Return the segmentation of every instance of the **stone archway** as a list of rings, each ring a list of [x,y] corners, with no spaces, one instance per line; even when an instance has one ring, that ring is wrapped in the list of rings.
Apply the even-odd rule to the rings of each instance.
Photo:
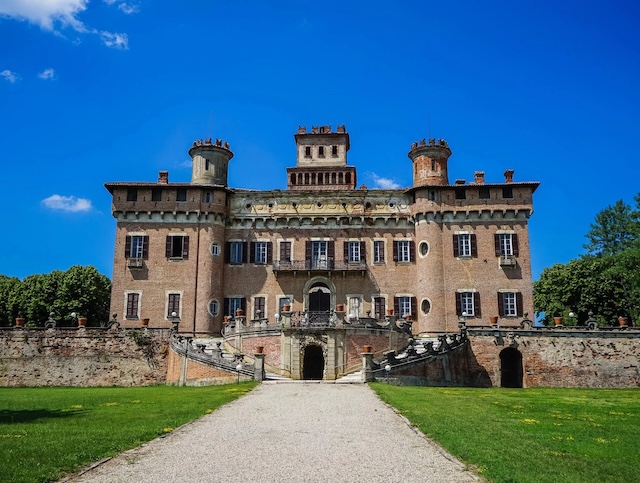
[[[500,386],[507,388],[523,388],[523,370],[522,355],[520,351],[512,347],[508,347],[500,352]]]
[[[307,380],[322,380],[324,377],[324,372],[325,360],[322,348],[317,345],[308,345],[304,350],[302,373],[302,379]]]

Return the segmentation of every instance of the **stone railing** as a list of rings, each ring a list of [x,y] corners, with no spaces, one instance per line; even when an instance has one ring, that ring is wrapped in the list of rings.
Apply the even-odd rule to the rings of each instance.
[[[292,271],[347,271],[363,271],[367,269],[367,265],[365,261],[351,262],[343,260],[337,260],[333,258],[328,258],[324,260],[314,260],[310,259],[304,260],[295,260],[291,261],[279,260],[274,261],[272,266],[274,271],[281,271],[285,272]]]
[[[170,340],[170,346],[173,351],[180,355],[192,360],[226,371],[236,374],[241,374],[253,377],[255,372],[254,364],[248,364],[243,362],[244,354],[239,353],[235,354],[225,353],[221,347],[221,342],[217,342],[215,348],[208,348],[206,344],[193,344],[193,338],[184,336],[177,334],[173,334]],[[237,368],[240,364],[241,368]]]

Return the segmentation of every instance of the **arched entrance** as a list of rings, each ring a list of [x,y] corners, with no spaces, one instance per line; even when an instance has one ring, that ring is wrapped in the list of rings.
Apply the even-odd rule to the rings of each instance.
[[[333,282],[325,277],[318,276],[312,278],[306,282],[303,290],[304,304],[305,310],[312,312],[329,312],[335,305],[335,298],[336,288]]]
[[[501,379],[500,383],[501,387],[510,388],[523,388],[523,375],[522,354],[515,348],[510,347],[500,351],[501,375]]]
[[[323,380],[324,368],[325,363],[322,348],[316,345],[309,345],[304,349],[303,366],[303,380]]]

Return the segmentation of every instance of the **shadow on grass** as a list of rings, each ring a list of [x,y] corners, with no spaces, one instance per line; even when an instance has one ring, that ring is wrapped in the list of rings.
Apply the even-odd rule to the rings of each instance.
[[[80,410],[58,410],[37,409],[33,410],[0,410],[0,424],[21,423],[28,423],[39,419],[50,418],[62,418],[75,416],[83,411]]]

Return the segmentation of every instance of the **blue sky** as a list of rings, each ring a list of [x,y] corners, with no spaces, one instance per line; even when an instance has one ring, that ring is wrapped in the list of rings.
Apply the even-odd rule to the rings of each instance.
[[[235,154],[230,167],[229,186],[259,189],[286,188],[285,167],[295,165],[294,133],[299,125],[345,124],[352,139],[348,162],[358,168],[358,182],[371,187],[410,186],[412,173],[407,153],[412,142],[429,136],[447,139],[452,149],[448,178],[472,180],[474,170],[485,170],[487,182],[502,182],[504,169],[514,168],[516,181],[540,181],[530,225],[534,280],[546,266],[565,262],[583,253],[584,237],[596,213],[621,198],[630,204],[640,188],[637,156],[640,151],[640,6],[634,2],[602,1],[441,2],[419,1],[239,1],[0,0],[0,151],[4,236],[0,238],[0,274],[21,277],[76,265],[93,265],[111,277],[115,223],[110,214],[110,197],[102,184],[111,181],[156,181],[158,170],[169,169],[171,182],[190,180],[187,151],[194,139],[213,136],[227,140]]]

